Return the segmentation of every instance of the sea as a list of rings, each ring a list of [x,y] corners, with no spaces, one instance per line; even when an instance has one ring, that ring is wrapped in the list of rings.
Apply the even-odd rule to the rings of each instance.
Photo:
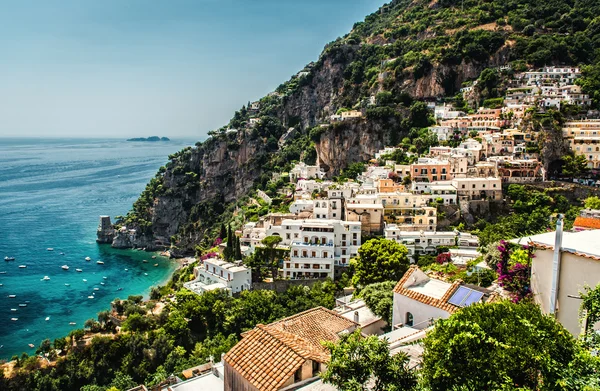
[[[96,317],[97,313],[110,308],[111,301],[118,297],[123,299],[131,295],[148,295],[151,287],[165,284],[178,264],[157,254],[134,250],[119,250],[95,242],[100,215],[125,215],[147,183],[168,159],[168,155],[195,143],[191,140],[173,140],[169,142],[130,142],[114,139],[22,139],[0,138],[0,359],[9,359],[24,352],[32,355],[35,351],[29,344],[37,346],[46,338],[53,339],[67,335],[71,330],[83,327],[85,320]],[[15,261],[6,262],[3,257],[14,257]],[[67,265],[70,269],[62,270],[62,265]]]

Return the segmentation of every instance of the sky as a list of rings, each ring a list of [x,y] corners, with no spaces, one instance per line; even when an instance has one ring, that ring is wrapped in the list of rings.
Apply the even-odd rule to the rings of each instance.
[[[203,139],[208,131],[226,124],[236,110],[249,101],[258,99],[274,89],[309,62],[317,59],[325,44],[349,32],[353,24],[379,8],[385,0],[24,0],[16,1],[0,0],[0,137],[138,137],[154,135],[171,137]]]

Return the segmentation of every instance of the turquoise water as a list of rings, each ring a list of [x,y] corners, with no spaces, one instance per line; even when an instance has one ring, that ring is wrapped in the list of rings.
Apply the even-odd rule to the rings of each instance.
[[[152,254],[140,251],[112,249],[109,245],[97,245],[95,240],[99,214],[107,214],[113,216],[125,214],[149,180],[167,160],[167,156],[192,142],[174,141],[166,143],[137,143],[118,140],[52,139],[0,139],[0,273],[0,301],[0,358],[9,358],[13,355],[33,351],[27,344],[38,345],[45,338],[53,339],[67,334],[72,329],[82,327],[85,320],[108,308],[111,301],[117,297],[124,298],[133,294],[148,294],[150,287],[164,283],[177,266],[175,262],[161,257],[151,259]],[[17,258],[14,262],[4,262],[5,255]],[[65,264],[69,266],[68,272],[60,267]],[[91,262],[85,262],[85,257],[93,258]],[[96,264],[101,259],[105,265]],[[47,275],[51,280],[41,280]],[[27,265],[23,270],[19,265]]]

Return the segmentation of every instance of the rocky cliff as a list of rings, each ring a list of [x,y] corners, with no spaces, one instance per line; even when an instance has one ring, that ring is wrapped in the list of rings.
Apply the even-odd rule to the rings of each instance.
[[[315,158],[330,176],[337,174],[352,162],[369,160],[379,148],[402,141],[423,145],[424,141],[418,130],[429,125],[427,111],[415,101],[453,97],[464,83],[476,80],[484,69],[505,65],[512,61],[519,66],[539,66],[544,64],[589,62],[594,55],[594,44],[580,44],[599,35],[590,23],[598,6],[593,1],[575,5],[565,0],[545,4],[534,0],[494,0],[483,2],[448,0],[394,0],[354,26],[350,33],[327,45],[319,58],[263,99],[239,110],[226,127],[210,132],[207,140],[171,156],[169,162],[152,180],[129,214],[117,223],[137,230],[135,238],[116,237],[113,245],[145,247],[173,245],[175,254],[189,251],[207,235],[211,228],[232,210],[232,203],[245,195],[252,187],[265,185],[273,172],[288,170],[292,161]],[[328,124],[330,116],[341,110],[359,110],[364,115],[360,119]],[[475,90],[475,101],[498,93],[494,86],[481,83]],[[549,138],[550,150],[561,152],[560,142]],[[577,24],[572,17],[564,18],[565,12],[578,13]]]

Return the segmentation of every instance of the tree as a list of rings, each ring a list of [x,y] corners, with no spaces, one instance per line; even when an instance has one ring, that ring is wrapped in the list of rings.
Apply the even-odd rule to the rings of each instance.
[[[435,328],[425,337],[422,371],[423,379],[431,391],[454,390],[514,390],[564,390],[560,385],[565,375],[564,370],[572,362],[578,349],[574,339],[567,330],[552,317],[542,314],[538,306],[532,303],[513,303],[506,300],[495,303],[477,304],[466,307],[455,313],[448,319],[438,321]]]
[[[592,197],[588,197],[584,202],[585,208],[590,209],[600,209],[600,197],[596,196],[590,196]]]
[[[582,176],[587,173],[588,169],[587,163],[587,159],[582,155],[577,155],[573,156],[571,155],[567,155],[563,157],[564,164],[563,167],[563,175],[573,178]]]
[[[236,236],[234,236],[235,240],[235,244],[234,255],[235,260],[240,260],[242,259],[242,255],[241,248],[240,238]]]
[[[332,355],[326,371],[321,374],[322,381],[333,385],[339,390],[365,391],[371,389],[381,391],[406,391],[414,389],[417,383],[416,376],[408,367],[408,357],[402,352],[391,357],[387,341],[381,340],[376,336],[363,337],[359,329],[350,334],[343,335],[338,343],[328,342],[323,343]]]
[[[278,266],[278,260],[276,256],[277,255],[276,246],[281,242],[282,238],[276,235],[271,235],[273,236],[268,236],[262,239],[261,243],[266,247],[266,252],[268,264],[271,270],[273,279],[277,278]]]
[[[227,240],[226,247],[224,250],[223,254],[226,259],[231,259],[234,255],[234,237],[232,233],[231,227],[229,224],[227,232]]]
[[[386,281],[367,285],[360,292],[359,297],[363,299],[368,307],[375,315],[379,316],[389,324],[391,324],[392,318],[393,294],[393,289],[396,283],[393,281]]]
[[[352,280],[355,287],[363,287],[372,283],[388,281],[398,281],[408,269],[409,265],[408,252],[405,246],[388,239],[379,238],[377,239],[372,239],[362,244],[358,251],[358,256],[351,260],[351,265],[354,267],[355,273]]]

